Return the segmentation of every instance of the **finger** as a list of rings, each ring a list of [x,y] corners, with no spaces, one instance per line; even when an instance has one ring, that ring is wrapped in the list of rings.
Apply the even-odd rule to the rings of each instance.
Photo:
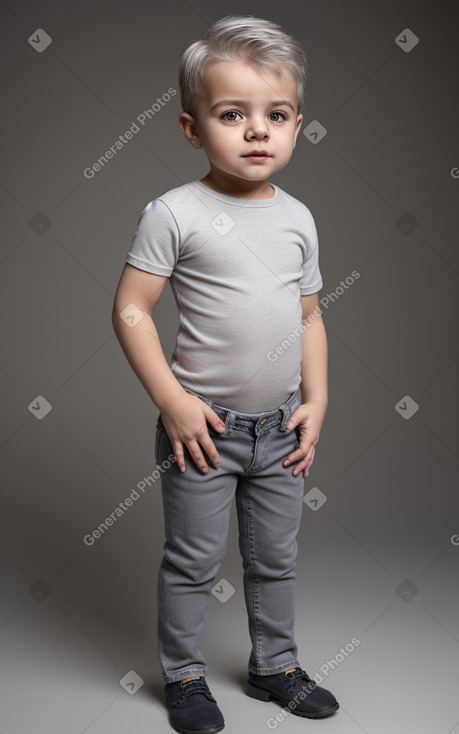
[[[208,465],[206,460],[203,455],[199,445],[197,441],[194,440],[187,443],[187,447],[190,454],[197,467],[204,473],[208,473]]]
[[[306,469],[308,469],[307,462],[305,459],[304,460],[295,465],[292,472],[294,476],[296,476]]]
[[[311,465],[312,465],[315,453],[315,447],[313,447],[311,453],[311,454],[308,459],[308,462],[305,467],[303,471],[303,473],[305,477],[309,476],[309,472]]]
[[[209,434],[207,432],[207,436],[203,437],[200,442],[206,453],[209,458],[216,467],[220,462],[220,458],[217,450]]]
[[[309,414],[307,410],[306,412],[300,409],[301,410],[295,410],[290,417],[286,424],[289,432],[307,420]]]
[[[306,457],[308,451],[310,447],[309,443],[305,445],[304,444],[299,446],[296,450],[287,456],[283,463],[285,467],[286,466],[290,465],[290,464]]]
[[[172,441],[173,445],[174,453],[178,467],[179,467],[180,471],[184,472],[186,467],[185,466],[184,453],[182,443],[179,441]]]
[[[300,473],[303,472],[304,476],[308,476],[310,466],[312,462],[308,459],[304,459],[296,465],[293,470],[293,473],[295,476]]]
[[[305,471],[309,472],[309,468],[312,463],[313,458],[315,450],[315,448],[312,444],[305,456],[303,453],[302,456],[298,457],[300,460],[296,465],[293,470],[293,475],[295,476],[302,471],[305,472]],[[305,473],[304,476],[308,476]]]
[[[222,420],[219,415],[208,406],[204,403],[204,414],[206,419],[212,426],[216,430],[221,431],[225,429],[225,424]]]

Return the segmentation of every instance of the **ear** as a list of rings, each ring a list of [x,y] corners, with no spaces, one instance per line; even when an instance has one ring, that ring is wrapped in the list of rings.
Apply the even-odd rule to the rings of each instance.
[[[294,135],[294,146],[292,147],[295,147],[297,138],[303,121],[303,117],[302,113],[297,115],[297,120]]]
[[[202,143],[199,137],[196,124],[194,118],[187,113],[183,112],[179,116],[179,124],[183,133],[192,146],[196,148],[202,148]]]

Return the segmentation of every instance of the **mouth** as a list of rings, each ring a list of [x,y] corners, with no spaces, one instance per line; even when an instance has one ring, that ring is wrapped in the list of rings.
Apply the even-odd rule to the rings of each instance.
[[[250,152],[250,153],[243,156],[244,157],[250,160],[257,161],[264,161],[271,157],[266,151],[259,151],[255,150]]]

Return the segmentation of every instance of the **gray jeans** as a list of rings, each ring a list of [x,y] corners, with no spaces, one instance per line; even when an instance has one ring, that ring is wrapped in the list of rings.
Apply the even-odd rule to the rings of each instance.
[[[164,681],[170,683],[191,676],[207,676],[207,664],[200,647],[200,640],[205,624],[212,585],[225,555],[232,502],[235,494],[239,529],[239,546],[243,564],[243,579],[249,631],[252,647],[247,668],[255,674],[270,675],[300,665],[294,635],[294,616],[296,577],[297,536],[303,507],[304,474],[292,475],[295,464],[284,467],[282,462],[297,446],[298,428],[286,432],[286,424],[291,414],[301,403],[301,392],[299,388],[279,409],[255,415],[239,413],[218,405],[192,390],[186,391],[206,401],[226,425],[224,433],[218,433],[208,422],[207,427],[219,453],[221,463],[215,468],[210,461],[208,473],[199,471],[185,446],[186,471],[182,473],[176,464],[165,460],[174,451],[160,414],[156,426],[155,457],[157,464],[170,465],[161,475],[161,481],[165,526],[164,554],[159,569],[157,590],[158,612],[158,653]]]

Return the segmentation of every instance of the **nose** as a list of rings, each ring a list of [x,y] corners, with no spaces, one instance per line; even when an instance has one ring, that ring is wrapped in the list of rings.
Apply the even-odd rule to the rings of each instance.
[[[255,117],[249,118],[245,136],[247,139],[251,139],[255,138],[260,139],[265,139],[269,137],[269,131],[265,117],[261,115]]]

